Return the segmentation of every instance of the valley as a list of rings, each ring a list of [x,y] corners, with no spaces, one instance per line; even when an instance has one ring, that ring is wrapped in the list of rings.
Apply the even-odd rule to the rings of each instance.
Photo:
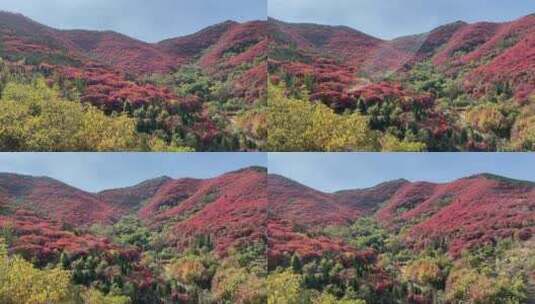
[[[462,300],[472,303],[529,303],[535,269],[533,236],[535,224],[535,183],[489,174],[478,174],[446,183],[414,182],[402,179],[382,183],[370,188],[348,190],[329,193],[319,191],[282,176],[270,174],[262,167],[249,167],[207,179],[160,177],[129,187],[92,193],[77,189],[54,179],[13,174],[0,174],[0,235],[11,257],[22,257],[42,272],[60,269],[69,275],[67,290],[84,295],[96,294],[121,303],[263,303],[356,303],[457,303]]]
[[[89,151],[111,150],[202,151],[248,151],[260,149],[263,143],[266,71],[266,45],[265,29],[263,21],[253,21],[242,23],[229,21],[214,25],[187,36],[167,39],[157,43],[147,43],[112,31],[60,30],[36,22],[22,15],[3,11],[0,14],[0,90],[5,101],[18,101],[6,97],[13,86],[25,86],[20,90],[38,93],[43,83],[54,91],[48,93],[62,105],[64,101],[75,101],[96,108],[112,118],[119,116],[128,120],[127,132],[134,133],[134,144],[124,145],[116,143],[104,148],[95,145],[85,148],[78,145],[66,145],[58,139],[49,139],[60,149],[70,151],[81,149]],[[10,143],[3,143],[0,147],[3,151],[26,150],[52,150],[41,144],[36,147],[18,147],[14,140],[25,142],[30,141],[15,134],[8,134]],[[1,117],[3,124],[8,124],[9,117]],[[2,102],[3,112],[10,111]],[[23,101],[30,103],[27,96]],[[42,101],[51,101],[50,97]]]
[[[367,122],[367,128],[353,129],[354,136],[375,137],[375,142],[371,144],[344,137],[333,131],[328,135],[341,138],[337,146],[320,141],[313,147],[314,151],[520,151],[533,150],[531,138],[535,81],[535,37],[535,16],[531,14],[511,21],[502,23],[484,22],[468,23],[460,21],[440,26],[429,32],[388,40],[383,40],[349,27],[302,23],[289,23],[274,19],[268,21],[270,41],[269,51],[270,99],[272,109],[289,108],[284,98],[325,105],[325,110]],[[291,130],[276,127],[269,130],[279,135],[272,138],[270,146],[274,149],[306,151],[311,149],[298,144],[291,145],[293,136]],[[323,126],[327,133],[342,123],[331,122]],[[307,125],[296,117],[289,125]],[[291,117],[292,108],[285,115]],[[311,131],[318,135],[322,131]],[[277,91],[283,91],[282,97]]]

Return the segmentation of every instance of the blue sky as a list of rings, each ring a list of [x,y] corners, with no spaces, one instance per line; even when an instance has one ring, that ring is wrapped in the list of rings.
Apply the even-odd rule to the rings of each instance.
[[[334,25],[346,25],[378,37],[388,39],[405,35],[426,32],[440,25],[459,20],[470,22],[481,21],[509,21],[535,12],[535,1],[531,0],[398,0],[269,0],[268,11],[268,16],[291,22],[309,22]]]
[[[4,10],[21,13],[37,21],[50,26],[63,29],[72,29],[113,30],[145,41],[152,42],[195,32],[207,26],[227,20],[246,21],[266,18],[267,10],[267,0],[127,0],[0,0],[0,10]]]
[[[6,172],[40,176],[48,176],[84,190],[93,192],[107,189],[134,185],[144,180],[166,175],[175,178],[186,177],[205,178],[214,177],[227,172],[251,166],[260,166],[267,167],[267,155],[263,153],[173,153],[166,154],[158,153],[0,153],[0,172]]]
[[[518,179],[535,181],[535,153],[409,153],[311,153],[270,153],[268,158],[269,172],[279,174],[290,178],[319,190],[330,192],[340,190],[370,187],[382,182],[402,178],[414,181],[448,182],[460,178],[482,173],[491,173]]]
[[[260,166],[269,167],[269,172],[283,175],[319,190],[330,192],[340,190],[370,187],[382,182],[402,178],[414,181],[446,182],[480,173],[492,173],[518,179],[535,181],[535,153],[268,153],[167,153],[0,153],[0,171],[39,176],[48,176],[62,181],[81,189],[93,192],[111,188],[130,186],[145,180],[165,175],[176,178],[185,177],[208,178],[249,166]]]

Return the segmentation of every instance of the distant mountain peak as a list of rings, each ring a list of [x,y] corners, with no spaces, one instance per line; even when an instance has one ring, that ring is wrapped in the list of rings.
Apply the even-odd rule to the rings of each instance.
[[[479,173],[481,174],[476,174],[468,177],[465,179],[474,179],[481,178],[503,182],[515,184],[535,185],[535,182],[531,181],[517,179],[504,176],[492,173]]]

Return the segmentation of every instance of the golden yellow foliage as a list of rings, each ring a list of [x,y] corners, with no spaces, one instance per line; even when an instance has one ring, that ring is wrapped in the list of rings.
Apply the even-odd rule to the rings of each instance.
[[[204,264],[200,257],[194,256],[185,256],[169,264],[165,268],[165,272],[167,277],[178,281],[184,284],[192,285],[204,279],[208,270]]]
[[[381,146],[383,152],[422,152],[426,150],[426,146],[424,143],[416,142],[401,141],[393,135],[387,134],[380,139]]]
[[[362,300],[348,299],[338,299],[332,295],[327,293],[322,293],[318,298],[313,301],[313,304],[366,304],[366,301]]]
[[[516,120],[512,128],[511,133],[511,148],[515,150],[524,151],[535,151],[535,106],[531,106],[525,109]]]
[[[94,289],[87,289],[83,294],[83,303],[86,304],[130,304],[131,302],[129,298],[125,296],[104,295],[100,292]]]
[[[224,263],[220,269],[216,273],[212,282],[212,291],[215,297],[222,302],[229,302],[239,304],[257,304],[265,303],[266,295],[264,280],[260,278],[246,269]]]
[[[301,290],[302,280],[300,276],[289,271],[283,271],[285,272],[274,273],[269,275],[267,279],[268,304],[296,304],[300,303],[302,288]]]
[[[263,109],[255,109],[253,110],[247,111],[239,115],[236,119],[236,124],[245,134],[253,139],[260,144],[264,143],[268,135],[267,124],[267,112]]]
[[[9,257],[4,244],[0,240],[0,303],[7,304],[33,304],[66,303],[70,298],[70,272],[59,269],[41,270],[34,268],[32,264],[17,256]]]
[[[30,85],[9,83],[4,90],[0,104],[0,150],[19,151],[87,151],[134,150],[139,149],[140,142],[135,131],[135,122],[126,116],[110,117],[94,107],[60,99],[56,91],[47,87],[43,79],[39,79]]]
[[[268,89],[269,99],[268,124],[268,138],[267,149],[271,151],[371,151],[378,150],[376,133],[369,130],[367,118],[357,114],[345,115],[339,115],[321,103],[312,103],[306,100],[292,99],[285,96],[282,88],[270,84]]]
[[[482,105],[475,108],[466,113],[466,121],[470,124],[475,128],[483,132],[499,132],[507,127],[508,123],[507,118],[500,110],[498,105],[490,104],[492,105]]]
[[[438,265],[433,260],[429,259],[419,259],[412,262],[406,266],[403,270],[403,277],[407,280],[418,284],[422,286],[426,285],[431,284],[439,280],[441,275],[441,271]]]

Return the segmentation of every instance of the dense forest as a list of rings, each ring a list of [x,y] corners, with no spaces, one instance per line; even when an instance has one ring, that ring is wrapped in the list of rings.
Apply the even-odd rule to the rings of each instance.
[[[238,23],[230,21],[214,25],[191,35],[169,39],[153,44],[143,42],[114,32],[72,31],[57,30],[35,22],[21,15],[0,11],[0,93],[2,97],[2,130],[0,134],[0,150],[5,151],[254,151],[262,149],[266,136],[266,107],[265,80],[267,76],[265,46],[266,40],[261,22]],[[101,128],[90,131],[82,128]],[[65,134],[75,134],[73,139]]]
[[[268,23],[270,36],[269,57],[270,85],[282,90],[283,94],[274,94],[269,100],[275,107],[287,105],[283,98],[310,104],[320,104],[338,115],[340,120],[349,117],[359,117],[361,126],[354,136],[370,132],[376,138],[372,150],[416,151],[531,151],[534,146],[533,105],[535,101],[535,58],[534,47],[535,15],[529,15],[510,22],[500,23],[480,22],[471,24],[458,22],[441,26],[427,33],[388,40],[382,40],[347,27],[287,23],[272,19]],[[339,135],[337,144],[319,142],[308,146],[292,141],[291,124],[280,126],[277,121],[271,144],[272,149],[293,150],[348,151],[370,150],[370,142],[361,142]],[[301,103],[290,103],[295,108],[283,114],[293,117],[300,114]],[[317,128],[328,128],[344,124],[331,121]],[[311,117],[307,123],[316,126]],[[312,131],[322,137],[321,131]]]
[[[427,33],[384,41],[347,27],[335,27],[312,24],[292,24],[272,19],[242,23],[229,21],[209,27],[197,33],[150,44],[112,32],[62,31],[46,27],[20,15],[2,12],[0,16],[0,78],[3,106],[22,115],[39,116],[39,122],[31,128],[47,138],[38,143],[8,119],[4,122],[0,149],[6,151],[103,151],[378,151],[531,151],[534,144],[533,110],[535,81],[534,15],[530,15],[505,23],[454,23],[441,26]],[[75,103],[83,104],[84,112],[99,110],[113,124],[130,126],[109,143],[90,143],[84,146],[74,143],[79,140],[45,133],[50,125],[57,125],[57,119],[26,111],[24,104],[36,103],[30,97],[13,95],[17,89],[39,96],[41,107],[67,107]],[[73,118],[72,124],[84,124]],[[127,49],[123,57],[118,54]]]
[[[0,302],[9,304],[36,303],[247,303],[373,304],[378,303],[471,303],[476,304],[529,303],[535,299],[534,184],[486,174],[464,178],[446,184],[414,183],[403,180],[388,182],[372,188],[323,193],[280,176],[266,174],[265,168],[252,167],[204,180],[159,178],[126,188],[88,193],[49,178],[0,174]]]

